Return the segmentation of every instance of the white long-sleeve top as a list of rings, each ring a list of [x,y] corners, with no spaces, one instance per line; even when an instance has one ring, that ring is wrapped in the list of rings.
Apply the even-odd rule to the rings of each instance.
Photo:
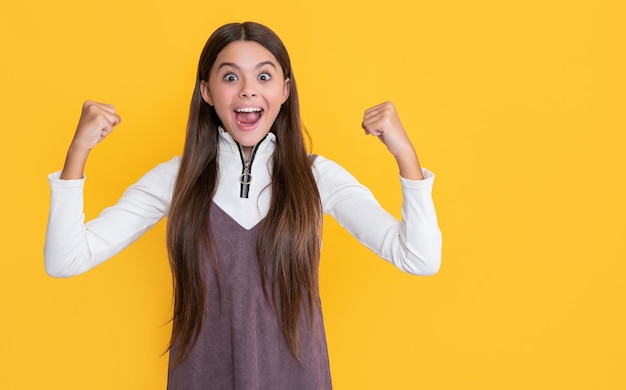
[[[83,189],[85,180],[59,180],[60,172],[50,174],[48,178],[51,188],[51,203],[44,252],[46,272],[52,276],[65,277],[80,274],[100,264],[121,251],[168,214],[174,186],[180,163],[180,157],[176,157],[155,167],[129,188],[115,205],[106,209],[96,218],[86,223],[83,211]],[[313,170],[320,194],[324,213],[332,215],[342,226],[367,247],[402,270],[417,275],[429,275],[438,272],[441,259],[441,237],[431,193],[434,177],[430,171],[423,169],[425,179],[420,181],[408,180],[400,177],[403,197],[402,220],[398,221],[380,206],[370,191],[339,165],[318,155],[313,164]],[[252,178],[248,198],[240,198],[240,179],[242,164],[238,146],[227,132],[220,131],[219,144],[219,179],[213,201],[244,228],[251,229],[265,217],[269,208],[271,172],[271,157],[275,147],[275,138],[272,133],[259,145],[251,169]]]

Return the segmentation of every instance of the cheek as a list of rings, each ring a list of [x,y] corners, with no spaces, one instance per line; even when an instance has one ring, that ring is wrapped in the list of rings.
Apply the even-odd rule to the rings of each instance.
[[[276,92],[273,97],[273,101],[278,108],[280,109],[280,108],[285,101],[287,100],[288,96],[289,95],[285,94],[281,89],[280,91],[276,91]]]
[[[224,113],[230,111],[230,104],[231,98],[227,91],[222,90],[217,93],[212,95],[214,103],[214,106],[218,114]]]
[[[229,121],[231,117],[231,111],[229,107],[221,102],[220,100],[215,99],[215,103],[213,107],[219,119],[222,124]]]

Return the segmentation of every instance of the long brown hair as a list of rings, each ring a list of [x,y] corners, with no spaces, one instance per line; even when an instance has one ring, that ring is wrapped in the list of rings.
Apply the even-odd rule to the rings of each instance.
[[[317,273],[320,249],[320,230],[322,222],[321,203],[304,140],[296,84],[287,50],[277,35],[267,27],[253,22],[227,24],[216,30],[209,38],[201,54],[194,92],[192,98],[184,149],[168,218],[167,233],[167,244],[173,276],[174,294],[173,328],[170,350],[176,341],[179,345],[175,362],[180,362],[188,355],[198,338],[205,313],[207,288],[220,288],[218,276],[213,280],[205,280],[204,268],[211,265],[218,274],[216,254],[209,227],[209,213],[219,174],[218,155],[218,128],[220,121],[214,108],[202,99],[200,85],[202,81],[208,82],[210,72],[219,52],[232,42],[240,40],[257,42],[271,52],[281,66],[285,79],[290,78],[290,95],[283,105],[271,129],[276,137],[276,147],[272,159],[271,201],[268,213],[262,223],[257,244],[257,250],[264,293],[277,306],[276,290],[280,298],[280,312],[277,311],[287,343],[294,356],[300,360],[299,333],[300,314],[304,311],[313,322],[313,311],[317,302]],[[271,294],[267,294],[266,271],[271,275],[270,288]],[[205,263],[207,257],[213,261]]]

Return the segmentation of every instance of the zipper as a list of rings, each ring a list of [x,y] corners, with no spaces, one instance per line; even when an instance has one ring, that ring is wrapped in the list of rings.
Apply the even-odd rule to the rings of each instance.
[[[267,135],[260,141],[254,146],[251,152],[249,160],[245,160],[245,155],[242,147],[239,143],[235,141],[237,143],[239,151],[242,164],[242,172],[239,179],[241,185],[240,190],[240,198],[248,198],[249,189],[252,179],[251,170],[253,161],[257,151],[260,145],[267,136]]]

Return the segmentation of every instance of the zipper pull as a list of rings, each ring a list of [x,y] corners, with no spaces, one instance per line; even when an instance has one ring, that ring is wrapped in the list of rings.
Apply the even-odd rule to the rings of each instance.
[[[240,177],[241,188],[240,189],[240,197],[243,198],[248,198],[248,195],[250,183],[252,179],[252,176],[250,172],[250,161],[248,160],[249,161],[245,161],[243,171]]]

